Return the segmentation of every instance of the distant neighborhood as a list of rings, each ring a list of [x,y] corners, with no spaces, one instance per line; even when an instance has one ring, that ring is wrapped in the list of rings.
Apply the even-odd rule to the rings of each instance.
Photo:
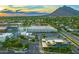
[[[23,28],[22,23],[0,23],[0,42],[2,43],[0,47],[1,47],[2,50],[0,50],[0,53],[28,53],[32,54],[45,53],[50,53],[48,54],[53,53],[71,53],[72,46],[71,43],[66,39],[68,38],[65,38],[62,34],[61,35],[57,29],[49,25],[42,25],[44,26],[38,25],[33,25],[25,27],[25,25]],[[12,43],[13,42],[15,43]]]
[[[79,54],[79,11],[78,11],[79,9],[74,6],[70,5],[72,6],[67,5],[69,6],[62,6],[58,5],[54,6],[24,6],[18,7],[11,5],[9,6],[2,6],[2,9],[0,11],[0,54]]]

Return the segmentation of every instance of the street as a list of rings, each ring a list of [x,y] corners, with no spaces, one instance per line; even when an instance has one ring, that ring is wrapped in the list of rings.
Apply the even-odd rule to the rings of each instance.
[[[39,54],[40,53],[39,48],[39,39],[35,39],[35,42],[31,43],[30,41],[28,52],[26,53],[31,54]]]
[[[75,40],[78,44],[79,42],[79,38],[72,34],[68,32],[63,29],[62,33],[63,32],[67,37],[72,38],[72,40]],[[73,50],[74,53],[78,53],[79,55],[79,46],[74,43],[71,41],[71,42],[75,47]]]

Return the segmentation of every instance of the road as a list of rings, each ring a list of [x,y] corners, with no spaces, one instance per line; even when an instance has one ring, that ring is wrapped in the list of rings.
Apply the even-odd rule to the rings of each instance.
[[[77,41],[75,42],[79,43],[79,38],[78,37],[74,35],[69,32],[68,32],[63,29],[62,32],[68,37],[73,39],[71,40]],[[75,47],[73,50],[73,52],[79,54],[79,45],[76,44],[71,41],[71,44],[72,42]]]
[[[40,54],[39,45],[39,39],[35,39],[35,42],[31,43],[30,41],[28,52],[26,53],[31,54]]]

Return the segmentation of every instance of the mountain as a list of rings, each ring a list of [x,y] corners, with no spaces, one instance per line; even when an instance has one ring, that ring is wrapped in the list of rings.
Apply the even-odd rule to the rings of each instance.
[[[79,11],[76,10],[70,7],[64,6],[62,7],[61,7],[57,9],[53,12],[50,14],[48,15],[51,16],[79,16]]]
[[[0,10],[0,16],[44,16],[42,15],[47,16],[79,16],[79,11],[67,6],[63,6],[58,8],[56,10],[50,14],[46,12],[31,11],[27,12],[21,11],[23,9],[17,9],[17,8],[14,10],[10,9],[12,10],[8,9],[6,9]]]

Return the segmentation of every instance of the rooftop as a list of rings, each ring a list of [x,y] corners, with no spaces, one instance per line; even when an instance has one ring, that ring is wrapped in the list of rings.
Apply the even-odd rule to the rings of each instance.
[[[49,46],[45,43],[47,42],[42,42],[42,47],[47,47]]]
[[[57,39],[59,38],[52,40],[55,42],[64,42],[64,40],[62,39]]]
[[[57,29],[53,27],[49,26],[30,26],[32,27],[28,27],[27,31],[30,32],[57,32]]]
[[[5,37],[13,34],[11,33],[0,33],[0,37]]]
[[[7,28],[8,27],[2,26],[0,26],[0,30],[3,30]]]

